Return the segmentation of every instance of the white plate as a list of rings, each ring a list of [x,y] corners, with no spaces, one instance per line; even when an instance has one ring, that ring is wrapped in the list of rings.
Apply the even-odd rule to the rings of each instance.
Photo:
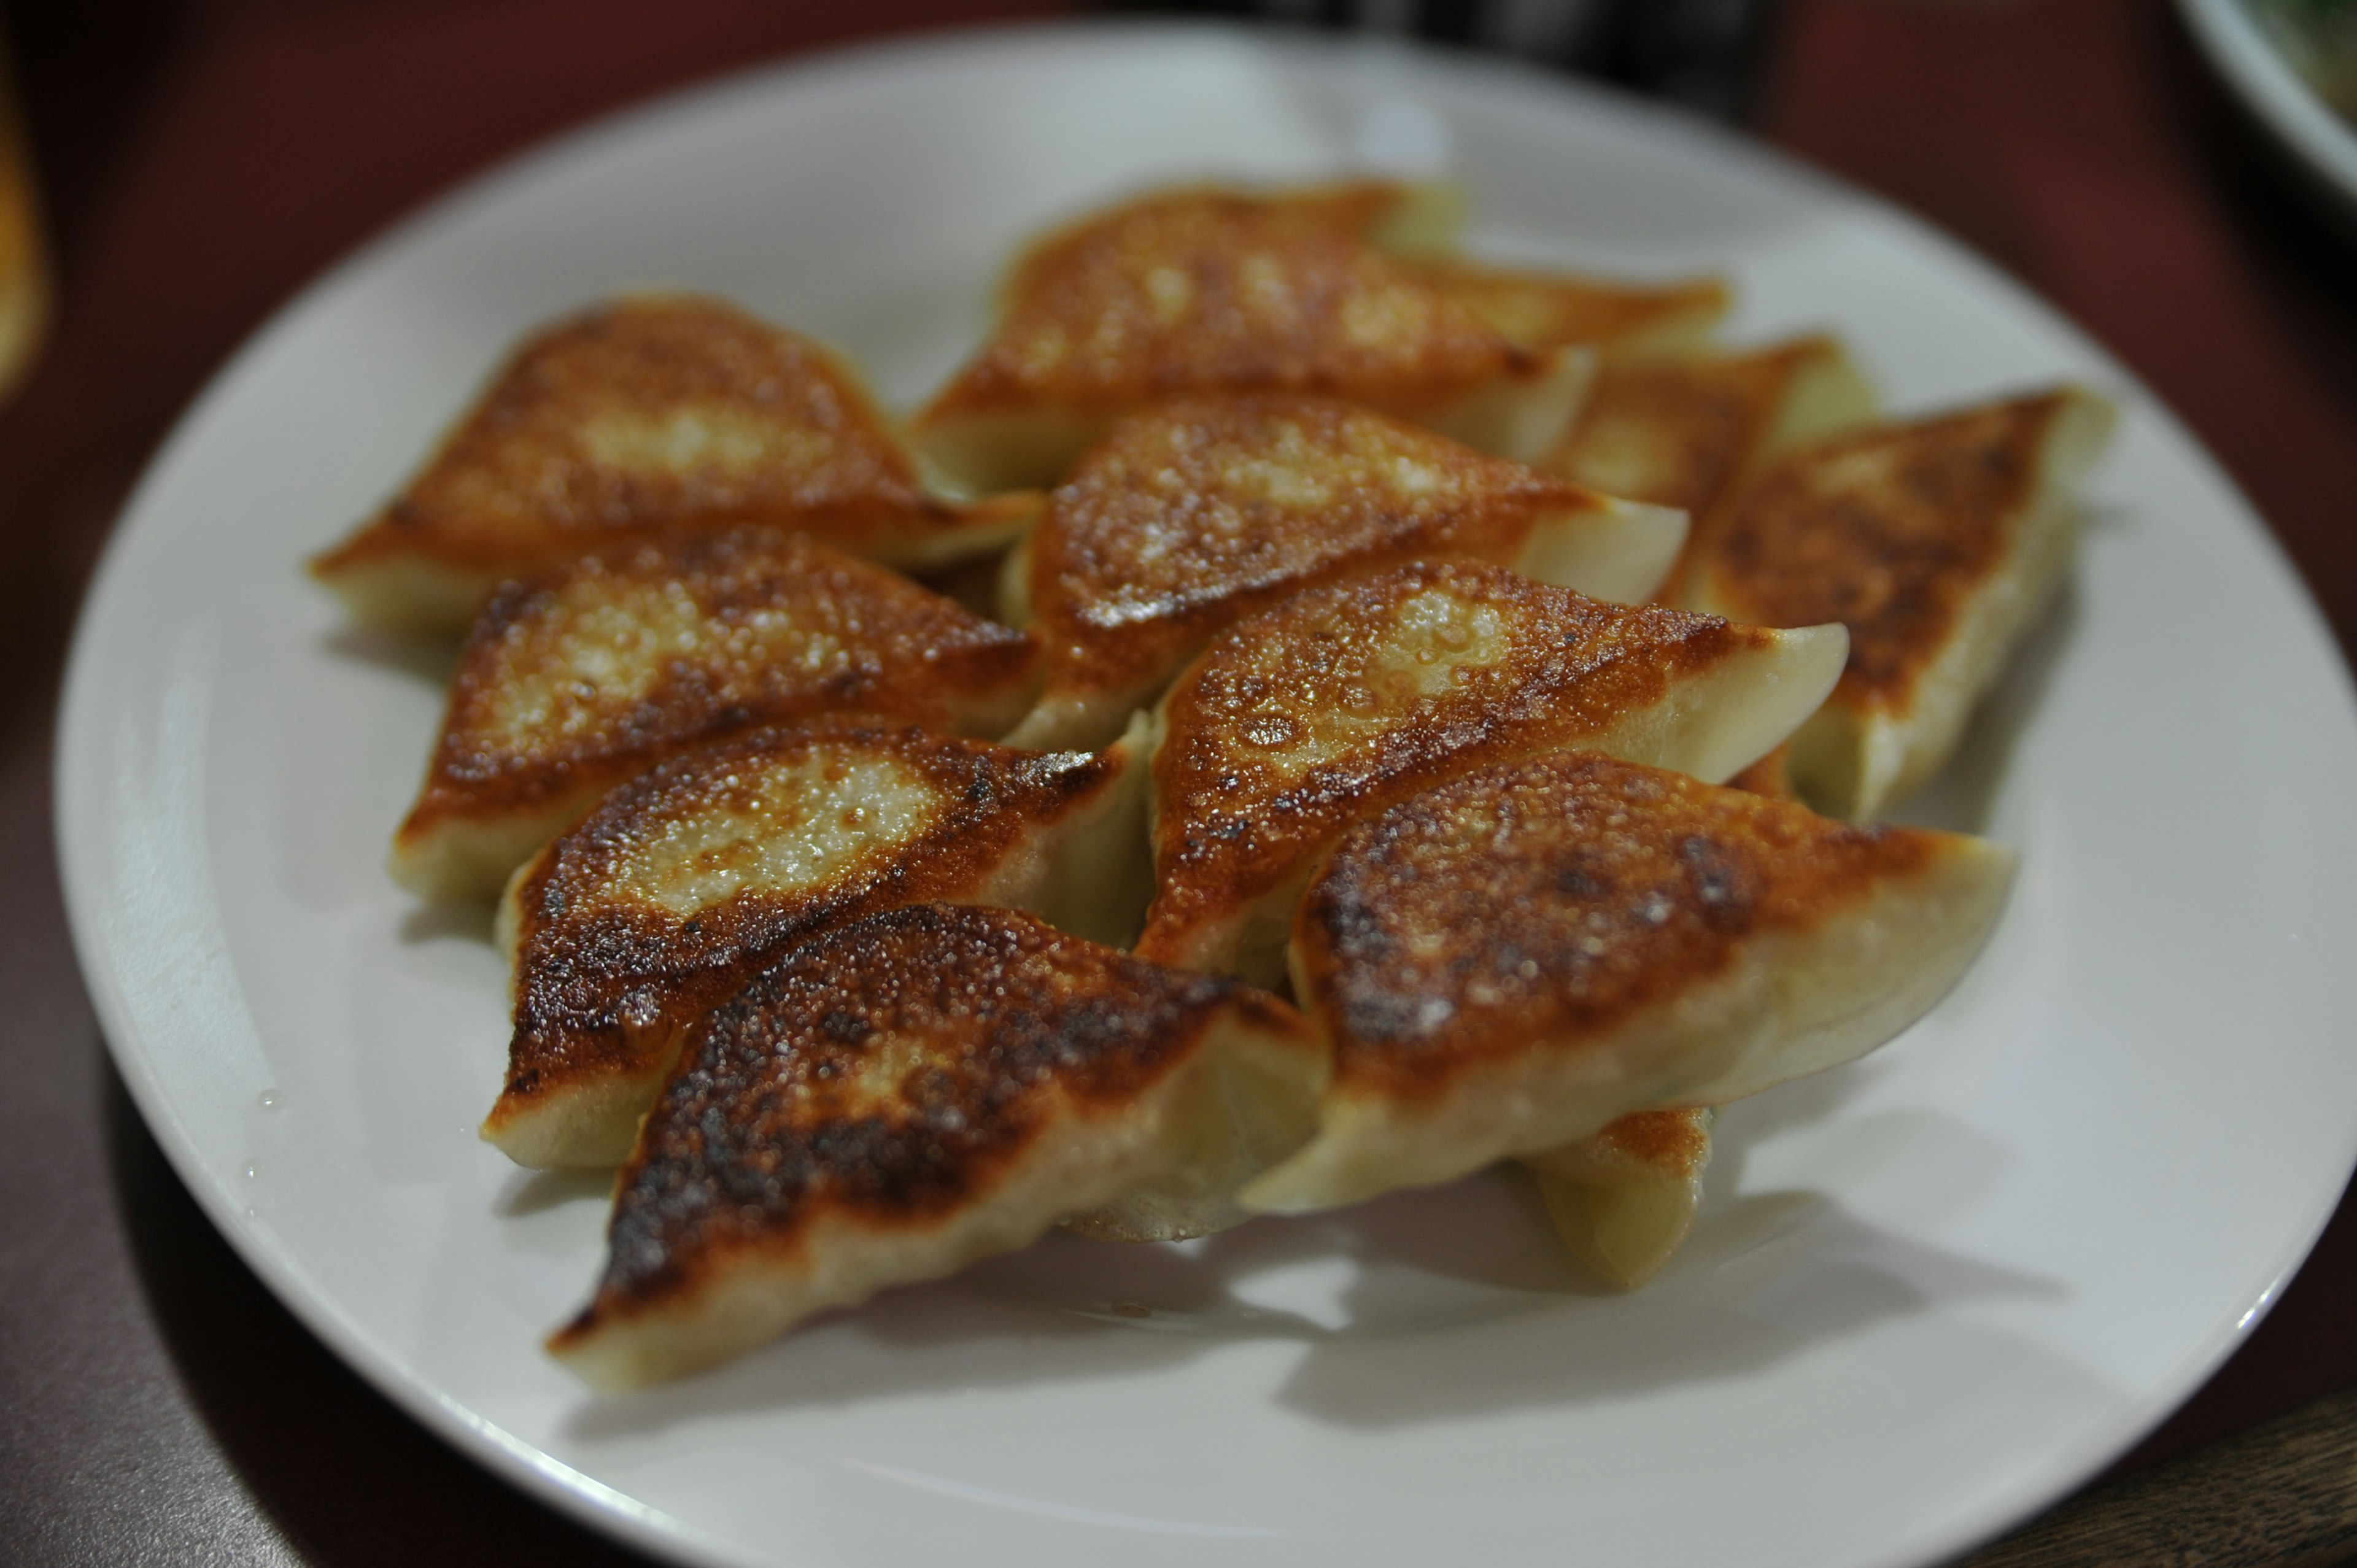
[[[2290,156],[2342,221],[2357,224],[2357,128],[2330,107],[2269,37],[2245,0],[2179,0],[2178,8],[2200,48],[2244,107]]]
[[[1130,27],[1019,31],[836,55],[662,102],[523,158],[403,225],[293,303],[222,374],[160,455],[115,540],[81,628],[62,726],[59,832],[78,943],[121,1070],[178,1169],[245,1258],[327,1342],[427,1424],[497,1471],[645,1547],[699,1563],[1025,1564],[1642,1561],[1824,1567],[1928,1562],[1990,1533],[2083,1478],[2193,1389],[2271,1301],[2329,1213],[2357,1146],[2355,725],[2343,676],[2314,612],[2252,514],[2183,429],[2086,340],[1987,269],[1909,220],[1713,130],[1531,72],[1369,46]],[[1043,220],[1142,183],[1200,175],[1297,177],[1397,163],[1448,165],[1471,187],[1478,252],[1655,273],[1728,266],[1740,282],[1739,335],[1837,324],[1901,409],[2077,374],[2126,404],[2079,578],[1928,809],[2020,845],[2026,872],[1994,945],[1932,1018],[1868,1064],[1738,1107],[1725,1120],[1708,1208],[1686,1253],[1641,1294],[1600,1294],[1557,1254],[1529,1194],[1501,1176],[1170,1250],[1063,1240],[828,1320],[717,1373],[628,1401],[593,1402],[535,1344],[584,1294],[599,1255],[600,1184],[520,1173],[473,1135],[503,1062],[502,974],[478,918],[414,908],[380,871],[439,707],[425,674],[350,631],[296,565],[386,494],[520,330],[616,286],[653,280],[713,288],[851,348],[897,399],[914,400],[974,340],[993,266]]]

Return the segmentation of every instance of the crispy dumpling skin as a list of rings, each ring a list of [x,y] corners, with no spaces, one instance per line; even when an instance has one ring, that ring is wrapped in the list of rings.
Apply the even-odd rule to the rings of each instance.
[[[1604,1279],[1631,1289],[1643,1283],[1662,1269],[1689,1236],[1703,1196],[1703,1180],[1711,1157],[1717,1108],[1705,1106],[1634,1112],[1612,1122],[1592,1137],[1559,1149],[1521,1157],[1540,1189],[1555,1228],[1569,1250]],[[1795,800],[1785,774],[1786,746],[1780,745],[1727,780],[1729,788],[1780,800]]]
[[[1009,496],[964,506],[931,494],[852,370],[823,347],[712,298],[651,295],[620,299],[556,323],[524,342],[410,485],[375,519],[311,564],[314,575],[336,591],[360,620],[407,630],[463,629],[494,585],[642,532],[708,532],[753,521],[797,528],[864,557],[910,567],[1003,549],[1037,513],[1038,495]]]
[[[1237,1077],[1307,1085],[1321,1056],[1291,1007],[1236,983],[1170,972],[1004,910],[922,904],[876,916],[799,947],[700,1024],[619,1179],[605,1272],[587,1309],[551,1337],[550,1349],[596,1386],[620,1390],[737,1355],[823,1309],[856,1303],[889,1285],[945,1276],[977,1258],[1026,1246],[1062,1216],[1112,1199],[1187,1159]]]
[[[1729,290],[1721,279],[1704,277],[1661,285],[1625,284],[1570,274],[1500,268],[1448,259],[1429,263],[1420,270],[1447,295],[1509,338],[1534,350],[1575,345],[1597,348],[1608,368],[1617,360],[1648,358],[1695,349],[1727,310]]]
[[[623,787],[520,871],[500,908],[500,940],[512,961],[512,1029],[504,1089],[483,1125],[483,1136],[528,1166],[601,1166],[620,1162],[690,1024],[794,943],[876,910],[924,900],[1004,905],[1034,911],[1095,939],[1128,944],[1146,896],[1143,732],[1102,754],[1033,755],[915,730],[840,723],[761,731],[681,757]]]
[[[1037,627],[1046,671],[1039,706],[1007,739],[1034,746],[1096,744],[1157,695],[1186,662],[1226,626],[1305,589],[1358,571],[1429,556],[1489,561],[1605,598],[1641,600],[1660,582],[1684,539],[1680,513],[1633,506],[1337,400],[1272,394],[1244,398],[1178,401],[1124,422],[1053,494],[1039,529],[1009,559],[1006,618]]]
[[[1846,639],[1839,627],[1772,631],[1653,606],[1609,605],[1481,564],[1415,563],[1308,591],[1232,629],[1181,675],[1164,702],[1153,768],[1157,892],[1137,951],[1160,961],[1275,983],[1284,971],[1294,909],[1315,865],[1351,825],[1457,775],[1534,754],[1575,746],[1721,780],[1779,742],[1814,710],[1841,671]]]
[[[1607,363],[1570,434],[1541,467],[1609,494],[1684,510],[1695,521],[1694,540],[1718,502],[1762,461],[1803,442],[1867,422],[1874,416],[1874,393],[1835,338],[1811,337],[1735,354],[1641,360]]]
[[[1588,1140],[1521,1159],[1539,1186],[1555,1230],[1569,1250],[1603,1278],[1631,1289],[1655,1275],[1684,1241],[1694,1224],[1710,1155],[1714,1107],[1640,1112],[1617,1119]]]
[[[1281,391],[1349,396],[1507,456],[1534,460],[1558,441],[1584,391],[1592,357],[1573,349],[1525,347],[1493,328],[1415,266],[1379,249],[1377,229],[1398,220],[1407,188],[1367,186],[1307,197],[1200,188],[1159,193],[1092,217],[1047,238],[1021,258],[1006,290],[999,325],[982,349],[916,419],[913,438],[943,479],[975,491],[1053,483],[1116,417],[1157,401],[1186,394]]]
[[[888,717],[964,734],[997,736],[1025,712],[1036,684],[1038,652],[1031,638],[985,619],[897,575],[796,534],[750,527],[718,535],[664,536],[580,559],[506,586],[480,614],[460,655],[443,723],[418,800],[394,837],[390,866],[397,881],[428,897],[496,897],[514,869],[615,785],[672,755],[739,729],[838,712]]]
[[[2023,631],[2066,575],[2075,540],[2077,484],[2101,450],[2113,420],[2109,404],[2087,390],[2067,386],[1905,424],[1873,427],[1813,443],[1773,463],[1713,518],[1698,541],[1679,597],[1692,607],[1773,626],[1840,620],[1851,628],[1849,664],[1831,700],[1795,737],[1791,769],[1802,796],[1833,814],[1866,819],[1930,779],[1952,751],[1977,699],[2000,671]]]
[[[1964,834],[1838,823],[1799,806],[1587,753],[1566,752],[1469,776],[1394,808],[1348,835],[1311,888],[1296,919],[1294,990],[1334,1047],[1318,1138],[1241,1194],[1245,1208],[1294,1212],[1351,1202],[1395,1187],[1448,1181],[1501,1158],[1562,1148],[1636,1111],[1719,1104],[1854,1058],[1895,1036],[1932,1006],[1969,963],[1996,919],[2011,875],[2010,853]]]

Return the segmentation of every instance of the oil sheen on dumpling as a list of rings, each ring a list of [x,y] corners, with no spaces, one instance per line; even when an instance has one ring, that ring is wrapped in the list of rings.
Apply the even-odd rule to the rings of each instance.
[[[999,735],[1027,708],[1036,683],[1037,652],[1029,638],[986,620],[893,573],[795,534],[749,527],[723,534],[661,536],[580,559],[509,585],[484,609],[462,650],[425,785],[394,840],[390,865],[396,879],[427,897],[496,897],[515,868],[616,784],[669,757],[748,726],[837,713],[883,716],[970,735]]]
[[[1613,1121],[1591,1137],[1560,1148],[1520,1157],[1541,1190],[1555,1229],[1569,1251],[1608,1282],[1634,1289],[1660,1272],[1685,1241],[1695,1221],[1712,1152],[1717,1108],[1704,1106],[1634,1112]],[[1728,779],[1729,787],[1780,800],[1793,800],[1784,770],[1786,748],[1780,746]]]
[[[1303,590],[1351,573],[1426,557],[1488,561],[1606,599],[1636,600],[1650,595],[1674,557],[1684,533],[1681,513],[1618,501],[1567,481],[1474,450],[1355,405],[1321,398],[1275,396],[1176,402],[1123,423],[1053,495],[1039,530],[1009,560],[1006,618],[1034,627],[1041,640],[1046,672],[1039,705],[1008,741],[1036,746],[1098,744],[1157,695],[1180,667],[1227,626]]]
[[[1473,774],[1407,802],[1352,831],[1311,887],[1296,920],[1294,990],[1331,1042],[1335,1059],[1316,1141],[1242,1193],[1246,1208],[1292,1212],[1351,1202],[1395,1187],[1448,1181],[1504,1157],[1561,1149],[1634,1111],[1718,1104],[1851,1059],[1891,1038],[1932,1006],[1967,965],[1996,918],[2010,875],[2012,855],[1986,841],[1925,830],[1857,826],[1814,816],[1803,807],[1587,753],[1568,752]]]
[[[1127,945],[1146,897],[1143,732],[1102,754],[1033,755],[909,729],[841,724],[760,732],[683,757],[624,787],[520,872],[500,909],[500,938],[513,962],[513,1023],[504,1086],[482,1134],[526,1165],[611,1165],[622,1159],[691,1023],[800,940],[876,910],[923,900],[1012,905],[1104,940]]]
[[[1423,203],[1414,188],[1372,184],[1307,192],[1262,193],[1200,188],[1157,193],[1084,220],[1039,242],[1015,267],[994,335],[915,421],[915,438],[940,476],[976,491],[1053,483],[1116,417],[1165,398],[1189,394],[1281,391],[1347,396],[1510,457],[1534,459],[1558,441],[1584,391],[1591,358],[1577,349],[1528,347],[1499,330],[1383,244]]]
[[[1721,780],[1778,743],[1814,710],[1841,671],[1846,639],[1839,627],[1770,631],[1658,607],[1608,604],[1481,564],[1415,563],[1310,590],[1232,628],[1179,677],[1164,703],[1154,768],[1157,891],[1138,951],[1162,961],[1274,983],[1283,973],[1294,908],[1315,865],[1352,824],[1463,772],[1572,746]]]
[[[719,1361],[780,1334],[820,1309],[856,1303],[889,1285],[942,1277],[981,1257],[1025,1246],[1061,1218],[1111,1202],[1202,1155],[1207,1132],[1239,1098],[1299,1107],[1295,1139],[1305,1135],[1320,1053],[1290,1006],[1238,983],[1167,970],[1005,910],[921,904],[877,916],[799,946],[698,1026],[619,1179],[606,1267],[588,1306],[551,1338],[550,1349],[596,1386],[623,1389]]]
[[[963,505],[931,495],[851,369],[824,348],[714,299],[650,294],[614,301],[549,327],[522,344],[422,470],[379,516],[311,565],[362,621],[407,629],[462,629],[495,585],[645,532],[707,532],[753,521],[796,528],[863,557],[912,567],[1000,550],[1037,514],[1036,493]]]

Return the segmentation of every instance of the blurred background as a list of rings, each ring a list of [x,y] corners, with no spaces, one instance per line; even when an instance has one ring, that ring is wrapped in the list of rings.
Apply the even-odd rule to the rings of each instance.
[[[702,0],[38,0],[4,12],[16,92],[0,131],[0,992],[8,1092],[0,1108],[0,1563],[606,1563],[636,1561],[473,1470],[345,1371],[246,1273],[178,1185],[109,1067],[66,941],[49,837],[49,737],[58,680],[76,602],[118,507],[172,420],[237,344],[307,279],[377,230],[485,164],[603,111],[734,68],[867,38],[1088,10],[969,0],[874,0],[856,7]],[[1190,9],[1293,26],[1377,28],[1519,54],[1728,121],[1906,206],[1997,262],[2099,338],[2179,412],[2246,489],[2307,577],[2347,651],[2357,634],[2357,219],[2237,103],[2177,7],[2144,0],[1265,0]],[[2357,1384],[2357,1217],[2346,1206],[2306,1271],[2234,1360],[2107,1478],[2135,1477]],[[2350,6],[2279,4],[2329,84]],[[2215,1553],[2176,1562],[2278,1562]]]

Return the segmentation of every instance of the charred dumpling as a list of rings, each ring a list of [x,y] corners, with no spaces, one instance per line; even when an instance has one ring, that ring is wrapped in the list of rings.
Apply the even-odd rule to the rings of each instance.
[[[2010,877],[2011,854],[1982,840],[1924,830],[1857,826],[1817,817],[1801,806],[1587,753],[1563,753],[1469,776],[1393,809],[1347,836],[1309,891],[1297,918],[1291,965],[1296,993],[1332,1043],[1334,1066],[1315,1141],[1243,1192],[1247,1208],[1292,1212],[1351,1202],[1395,1187],[1447,1181],[1504,1157],[1562,1149],[1632,1112],[1718,1104],[1857,1058],[1896,1035],[1931,1007],[1968,964],[1996,918]]]
[[[1008,565],[1006,616],[1040,635],[1046,672],[1039,706],[1009,739],[1028,746],[1091,745],[1118,731],[1131,711],[1153,700],[1182,665],[1225,627],[1301,591],[1353,572],[1428,556],[1488,561],[1608,599],[1642,599],[1662,579],[1684,536],[1682,514],[1623,502],[1334,399],[1275,395],[1177,402],[1124,422],[1051,497],[1046,516]]]
[[[705,532],[751,521],[794,527],[859,555],[902,566],[948,562],[1004,548],[1037,513],[1036,494],[959,504],[931,494],[850,367],[821,346],[714,299],[647,295],[603,305],[546,328],[519,349],[423,469],[380,515],[311,565],[361,620],[403,628],[462,628],[494,585],[644,531]]]
[[[482,1134],[526,1165],[611,1165],[623,1158],[691,1024],[798,941],[878,909],[926,900],[1006,905],[1032,911],[1104,940],[1127,944],[1145,898],[1143,736],[1099,754],[1033,755],[912,730],[840,724],[761,732],[683,757],[622,788],[519,873],[500,909],[500,937],[513,961],[513,1024],[505,1084]]]
[[[1274,983],[1283,972],[1294,909],[1314,866],[1350,826],[1450,778],[1501,762],[1574,746],[1721,780],[1778,743],[1814,710],[1839,674],[1846,641],[1839,627],[1770,631],[1658,607],[1608,604],[1480,564],[1415,563],[1308,591],[1231,629],[1179,677],[1166,699],[1153,767],[1157,891],[1138,951],[1157,961]]]
[[[1027,709],[1037,681],[1033,641],[892,573],[795,534],[748,527],[723,534],[661,537],[580,559],[506,586],[479,617],[461,654],[421,795],[393,839],[392,871],[408,887],[430,897],[495,897],[516,867],[617,784],[668,757],[748,726],[837,713],[892,718],[964,734],[999,735]]]
[[[1383,249],[1429,206],[1414,188],[1369,184],[1320,191],[1259,194],[1206,188],[1159,193],[1087,219],[1040,242],[1018,262],[1005,291],[1000,323],[978,353],[916,419],[915,439],[941,476],[977,491],[1051,483],[1119,415],[1172,395],[1283,390],[1351,397],[1504,456],[1534,460],[1558,440],[1585,388],[1590,356],[1568,348],[1527,346],[1502,333],[1425,272]]]
[[[1865,819],[1928,780],[1952,752],[1975,702],[2001,670],[2028,624],[2063,579],[2073,552],[2077,484],[2099,454],[2113,421],[2109,404],[2084,389],[2061,388],[1922,420],[1838,435],[1788,454],[1744,489],[1699,536],[1679,596],[1688,607],[1773,626],[1840,621],[1851,629],[1848,665],[1830,701],[1795,737],[1791,769],[1802,795],[1833,814]]]
[[[798,947],[699,1025],[619,1178],[606,1270],[587,1309],[551,1338],[550,1349],[596,1385],[619,1389],[693,1369],[744,1351],[822,1309],[857,1302],[891,1284],[942,1277],[981,1257],[1026,1246],[1060,1219],[1112,1201],[1200,1157],[1238,1095],[1297,1104],[1296,1140],[1304,1133],[1321,1057],[1285,1003],[1236,983],[1171,972],[1004,910],[920,905],[876,916]]]

